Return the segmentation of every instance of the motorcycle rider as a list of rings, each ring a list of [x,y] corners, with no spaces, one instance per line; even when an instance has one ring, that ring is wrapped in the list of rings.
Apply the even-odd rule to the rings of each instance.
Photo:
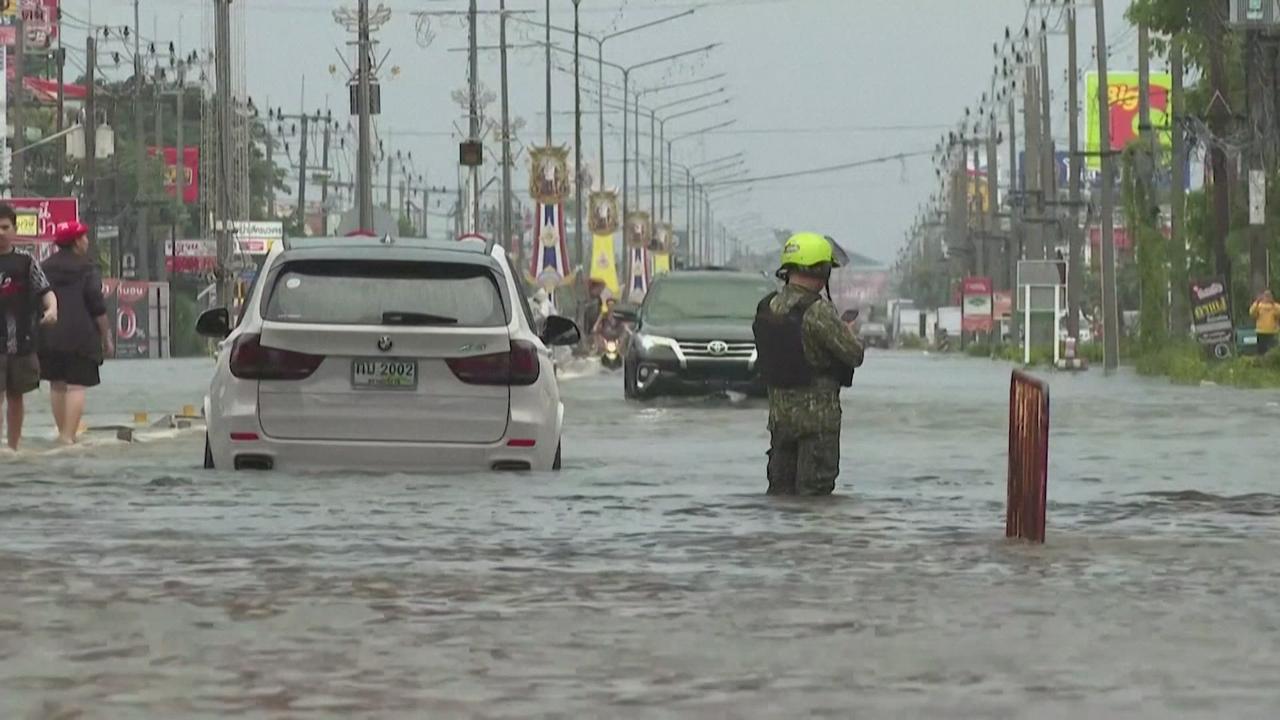
[[[611,340],[616,342],[620,340],[625,330],[625,325],[615,312],[616,298],[609,298],[606,302],[604,311],[598,320],[594,329],[598,346],[602,349],[605,342]]]
[[[769,393],[771,446],[768,455],[768,495],[824,496],[832,494],[839,471],[841,422],[840,389],[851,386],[855,369],[862,365],[865,352],[830,300],[819,295],[828,284],[832,269],[838,266],[831,241],[819,233],[797,233],[784,244],[777,276],[787,284],[760,302],[753,327],[761,372]]]

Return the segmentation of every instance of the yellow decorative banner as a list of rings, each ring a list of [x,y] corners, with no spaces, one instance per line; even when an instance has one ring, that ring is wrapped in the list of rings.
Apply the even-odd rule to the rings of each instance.
[[[658,252],[652,255],[653,265],[653,275],[657,276],[671,272],[671,254]]]
[[[615,256],[614,235],[593,235],[591,278],[602,282],[613,297],[618,297],[620,288]]]

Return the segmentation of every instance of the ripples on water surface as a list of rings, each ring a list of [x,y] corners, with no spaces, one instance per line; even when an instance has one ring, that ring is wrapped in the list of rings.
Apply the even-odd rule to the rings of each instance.
[[[1007,367],[984,362],[878,354],[848,396],[841,496],[822,503],[764,498],[764,406],[734,399],[623,405],[617,376],[586,376],[566,383],[570,418],[565,471],[557,476],[314,476],[208,474],[198,470],[199,436],[52,454],[0,460],[0,718],[834,717],[1271,718],[1279,716],[1280,501],[1272,469],[1280,394],[1180,388],[1128,378],[1054,376],[1050,543],[1041,549],[1002,541]],[[143,396],[157,411],[197,400],[207,362],[112,366],[95,406],[126,411]]]

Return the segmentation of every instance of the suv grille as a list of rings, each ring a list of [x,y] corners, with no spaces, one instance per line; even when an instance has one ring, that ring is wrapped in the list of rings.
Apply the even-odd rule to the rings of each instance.
[[[755,352],[755,346],[753,342],[728,342],[712,340],[708,341],[682,341],[678,342],[682,353],[689,359],[712,360],[749,360]]]

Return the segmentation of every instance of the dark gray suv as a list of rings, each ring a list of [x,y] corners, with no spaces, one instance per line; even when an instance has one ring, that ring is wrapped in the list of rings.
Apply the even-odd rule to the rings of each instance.
[[[635,325],[625,352],[624,371],[624,389],[627,399],[644,399],[670,394],[703,394],[709,392],[731,390],[762,397],[766,392],[756,370],[756,354],[752,326],[758,302],[777,289],[777,282],[763,274],[714,269],[685,271],[664,275],[656,281],[633,318]]]

